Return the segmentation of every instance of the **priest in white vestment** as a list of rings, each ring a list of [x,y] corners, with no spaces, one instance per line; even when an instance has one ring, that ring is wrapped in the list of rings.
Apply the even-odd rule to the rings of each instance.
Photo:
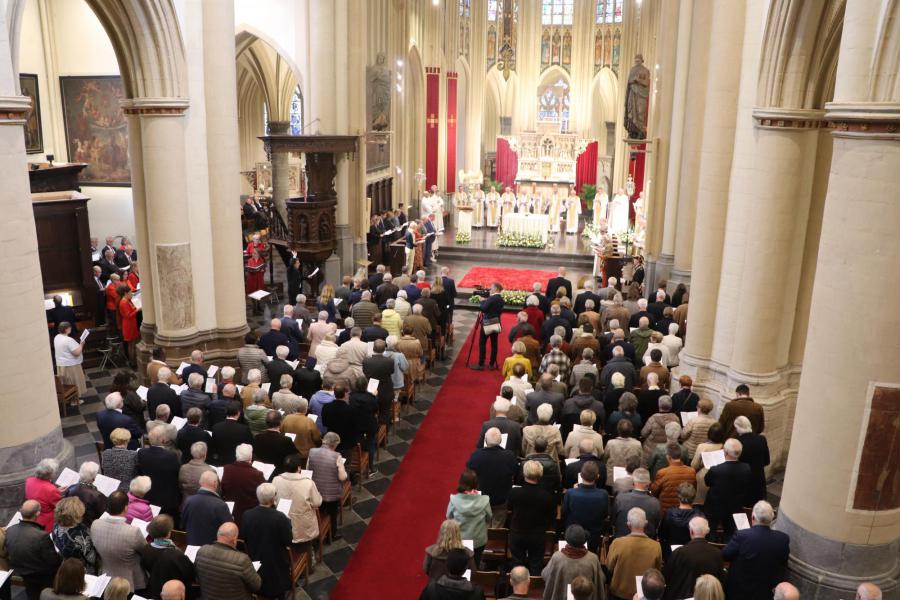
[[[456,210],[456,227],[458,233],[471,234],[472,222],[472,206],[468,196],[464,190],[461,184],[454,196],[453,202]]]
[[[581,199],[576,193],[574,187],[570,189],[570,194],[566,200],[565,204],[566,212],[566,234],[573,234],[578,232],[579,224],[579,217],[582,211],[581,208]]]
[[[433,185],[431,188],[431,195],[433,210],[435,217],[434,222],[438,235],[444,231],[444,219],[443,215],[444,209],[444,201],[438,192],[437,186]]]
[[[484,192],[480,187],[476,187],[474,192],[470,195],[470,201],[473,209],[472,216],[472,227],[479,228],[484,227],[485,207],[485,196]]]
[[[563,209],[564,198],[559,194],[558,186],[554,184],[550,195],[548,207],[548,212],[550,224],[550,233],[559,233],[560,227],[561,214]]]
[[[593,202],[593,224],[598,225],[607,219],[607,210],[609,202],[609,196],[604,192],[598,192],[595,196]]]
[[[496,228],[500,225],[501,198],[500,194],[493,187],[487,195],[485,201],[485,211],[487,226],[492,228]]]
[[[625,194],[623,189],[619,189],[617,194],[614,197],[610,205],[608,230],[610,234],[622,234],[627,232],[629,228],[629,206],[630,202],[628,196]]]
[[[528,192],[521,192],[517,197],[517,203],[516,201],[517,209],[517,213],[531,213],[533,210],[533,199]]]
[[[419,217],[423,220],[428,218],[428,216],[434,212],[433,200],[430,192],[426,190],[420,202],[420,212]]]
[[[511,188],[507,186],[504,193],[501,197],[501,206],[500,221],[507,214],[511,214],[515,213],[516,201],[516,197]]]

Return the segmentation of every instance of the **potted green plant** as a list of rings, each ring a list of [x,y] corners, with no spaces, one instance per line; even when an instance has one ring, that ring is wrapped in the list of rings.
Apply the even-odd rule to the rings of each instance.
[[[597,193],[597,189],[595,185],[583,184],[582,187],[580,196],[585,206],[587,211],[593,211],[593,202],[595,197]]]

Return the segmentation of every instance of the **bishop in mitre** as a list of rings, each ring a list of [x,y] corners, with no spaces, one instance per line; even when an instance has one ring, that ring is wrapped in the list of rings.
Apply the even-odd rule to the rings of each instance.
[[[484,227],[485,209],[485,195],[483,190],[479,187],[475,187],[475,189],[469,197],[472,208],[472,227],[479,228]]]
[[[574,234],[578,232],[579,224],[579,217],[582,211],[581,208],[581,200],[579,196],[577,196],[574,186],[570,187],[570,193],[565,202],[566,216],[566,234]]]
[[[548,212],[550,224],[550,233],[559,233],[560,229],[560,222],[564,199],[559,193],[558,186],[554,183],[550,196],[548,206]]]
[[[487,226],[493,228],[498,228],[500,221],[501,201],[501,197],[495,188],[491,187],[490,192],[487,194],[485,202],[485,211]]]

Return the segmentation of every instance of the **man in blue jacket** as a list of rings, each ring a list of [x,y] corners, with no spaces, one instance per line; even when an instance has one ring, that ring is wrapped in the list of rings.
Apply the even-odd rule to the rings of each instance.
[[[722,552],[723,559],[731,562],[726,587],[726,595],[729,600],[770,600],[777,584],[785,580],[785,572],[790,549],[790,537],[783,532],[772,530],[771,525],[774,520],[774,510],[767,501],[759,501],[752,507],[751,528],[737,531]]]
[[[562,514],[566,529],[572,524],[577,524],[584,528],[588,535],[588,550],[598,553],[603,525],[608,515],[609,503],[609,496],[606,490],[597,486],[600,471],[597,463],[590,461],[584,463],[581,469],[581,482],[563,495]]]
[[[131,417],[122,413],[123,399],[120,393],[114,392],[106,396],[105,401],[106,408],[96,413],[97,425],[103,439],[105,450],[113,447],[110,438],[110,433],[117,428],[127,429],[131,434],[131,438],[128,448],[134,450],[138,448],[144,432]]]

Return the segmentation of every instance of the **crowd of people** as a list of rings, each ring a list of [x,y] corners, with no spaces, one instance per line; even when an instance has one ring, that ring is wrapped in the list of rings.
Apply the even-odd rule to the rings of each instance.
[[[0,570],[12,568],[24,585],[29,600],[85,598],[85,577],[109,576],[103,598],[143,597],[170,600],[199,597],[220,599],[283,598],[295,587],[291,561],[298,552],[314,565],[327,531],[334,540],[342,506],[353,479],[378,476],[374,464],[379,442],[397,418],[406,389],[422,380],[451,335],[456,286],[447,268],[431,279],[422,271],[393,276],[380,264],[373,273],[344,278],[339,286],[326,285],[314,301],[299,292],[262,334],[250,332],[237,356],[238,367],[207,365],[200,349],[175,370],[157,348],[145,372],[151,386],[140,393],[128,372],[118,374],[96,417],[104,448],[97,462],[84,462],[75,477],[50,458],[42,461],[27,482],[19,514],[0,533]],[[501,286],[495,283],[481,302],[478,369],[501,369],[504,379],[448,506],[435,543],[425,549],[423,599],[483,598],[484,571],[504,573],[493,590],[510,598],[532,597],[538,588],[545,599],[750,600],[799,598],[799,592],[785,580],[790,539],[771,527],[777,515],[767,500],[765,467],[770,464],[763,411],[743,384],[715,418],[713,403],[693,392],[691,378],[670,376],[683,346],[689,296],[681,287],[670,297],[663,283],[646,298],[637,281],[623,295],[613,277],[599,290],[589,278],[577,290],[562,268],[546,285],[536,283],[513,327],[503,332]],[[60,341],[56,353],[77,360],[84,345]],[[876,585],[861,584],[859,600],[880,600]],[[513,352],[499,363],[499,335],[507,335]],[[73,325],[62,320],[59,335],[72,341]]]

